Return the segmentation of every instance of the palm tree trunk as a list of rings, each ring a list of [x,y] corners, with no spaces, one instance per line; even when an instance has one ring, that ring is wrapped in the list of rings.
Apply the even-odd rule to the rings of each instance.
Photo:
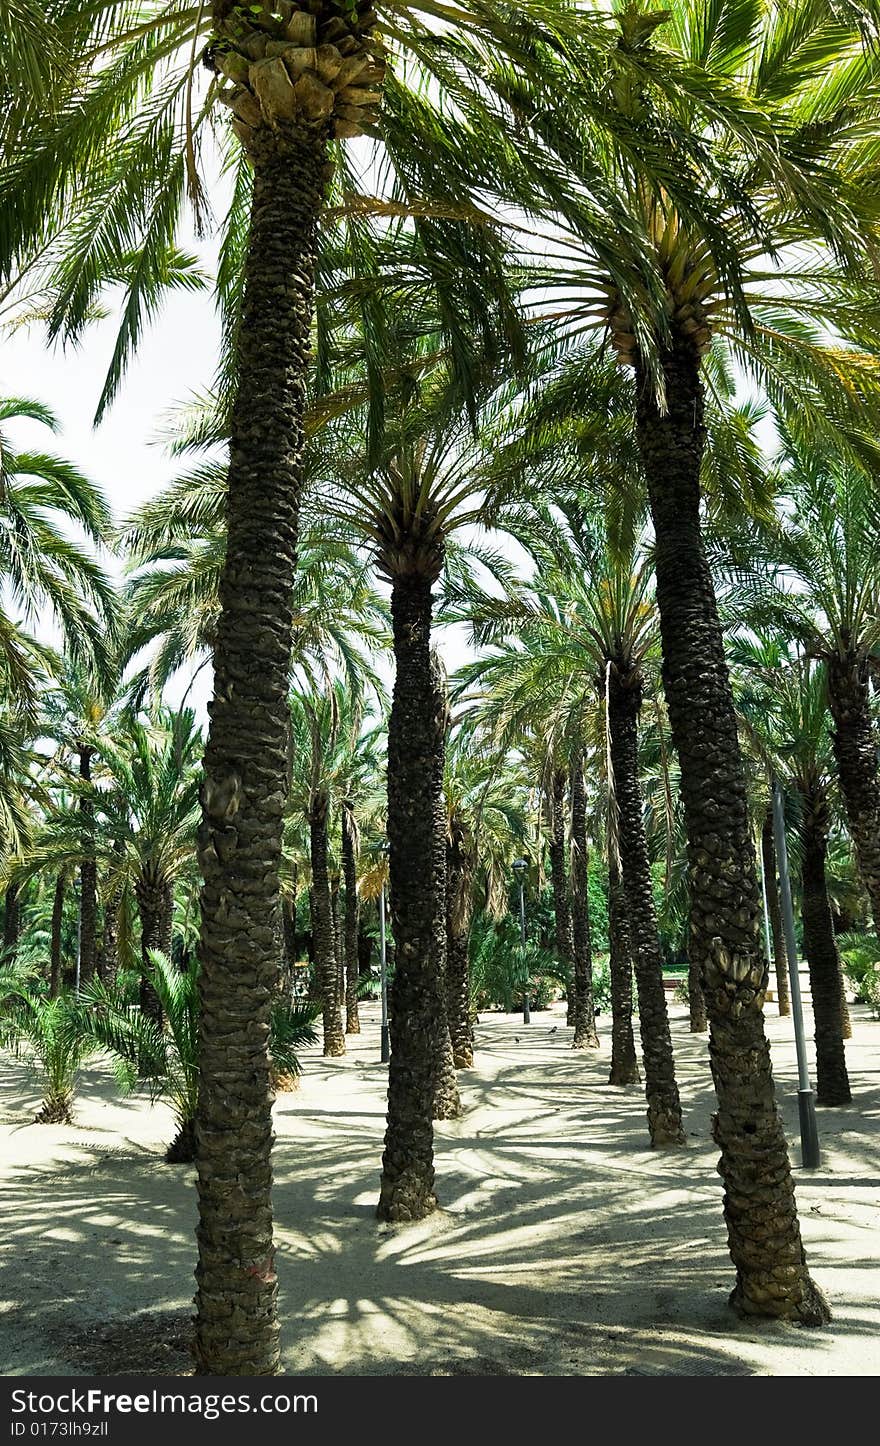
[[[287,700],[292,643],[291,605],[299,502],[303,476],[303,420],[313,301],[316,233],[326,185],[327,135],[321,127],[279,122],[277,128],[257,127],[250,145],[254,184],[238,347],[237,393],[232,407],[226,545],[214,655],[214,693],[204,766],[203,823],[200,839],[201,894],[199,1092],[197,1152],[199,1210],[195,1356],[198,1375],[272,1375],[280,1369],[271,1197],[272,1101],[268,1042],[270,1011],[277,992],[278,966],[273,924],[277,911],[287,770],[289,717]]]
[[[762,826],[761,841],[762,857],[767,898],[767,912],[773,952],[773,959],[777,991],[778,1011],[781,1017],[790,1016],[790,1000],[787,961],[784,942],[776,864],[776,855],[773,828],[772,805],[769,805],[765,814]]]
[[[632,963],[624,888],[612,846],[608,865],[609,887],[609,934],[612,1023],[612,1054],[609,1084],[619,1086],[641,1083],[632,1028]]]
[[[566,971],[569,981],[566,992],[568,1006],[567,1023],[573,1022],[573,988],[574,944],[565,855],[565,805],[566,774],[564,769],[554,769],[548,793],[549,819],[550,826],[548,844],[551,867],[551,880],[554,908],[555,950],[560,963]]]
[[[160,949],[171,962],[172,959],[173,937],[174,901],[173,883],[167,879],[162,886],[162,900],[160,922]]]
[[[817,1073],[816,1102],[821,1105],[841,1105],[851,1101],[843,1038],[841,998],[841,970],[827,890],[826,874],[827,836],[827,802],[816,789],[804,789],[801,831],[803,853],[801,878],[803,895],[802,906],[804,952],[808,963],[814,1017]]]
[[[119,912],[122,900],[122,889],[114,888],[108,897],[104,909],[102,940],[96,963],[96,971],[99,979],[103,982],[107,982],[115,978],[119,965]]]
[[[81,842],[82,852],[82,862],[80,866],[80,917],[79,934],[80,966],[80,983],[87,983],[94,976],[96,956],[97,910],[97,866],[94,854],[94,802],[87,792],[80,798],[79,810],[83,825]],[[79,779],[86,785],[91,783],[91,765],[94,749],[87,745],[81,745],[79,749]]]
[[[445,947],[445,824],[442,789],[446,726],[445,709],[440,710],[430,648],[432,604],[430,578],[417,572],[395,577],[391,601],[395,663],[395,677],[388,737],[388,837],[390,845],[390,906],[395,947],[395,966],[389,1001],[391,1054],[389,1070],[388,1111],[377,1217],[393,1221],[420,1219],[434,1210],[433,1123],[437,1063],[445,1028],[445,1005],[442,988]]]
[[[600,1043],[595,1023],[595,1009],[593,993],[592,960],[589,906],[589,862],[587,832],[587,809],[582,750],[576,750],[571,757],[570,786],[572,842],[572,898],[574,1010],[573,1049],[598,1048]]]
[[[50,965],[50,998],[56,998],[59,992],[61,978],[63,913],[65,897],[66,881],[63,873],[59,873],[56,879],[51,920]]]
[[[446,938],[447,942],[446,990],[447,1012],[455,1069],[473,1068],[473,1034],[470,1015],[470,988],[469,943],[473,906],[471,868],[466,834],[460,823],[453,817],[447,844]]]
[[[18,884],[12,882],[6,889],[4,901],[4,925],[3,942],[5,950],[14,950],[19,938],[20,928],[20,893]]]
[[[663,981],[661,955],[644,823],[638,768],[638,720],[641,704],[641,685],[637,674],[622,675],[615,666],[609,671],[608,698],[611,761],[619,831],[619,844],[629,933],[637,990],[649,1132],[652,1146],[677,1146],[685,1143]]]
[[[139,876],[135,886],[135,892],[141,923],[141,961],[140,1004],[141,1012],[161,1027],[163,1016],[159,999],[150,980],[152,965],[149,957],[150,951],[160,950],[164,953],[164,921],[167,909],[165,881],[144,873]]]
[[[738,1276],[730,1302],[744,1313],[822,1323],[830,1313],[808,1274],[799,1227],[786,1142],[777,1110],[762,1010],[767,973],[760,940],[760,906],[742,760],[717,608],[700,528],[700,471],[705,434],[698,353],[684,338],[663,356],[667,409],[661,413],[644,366],[637,373],[637,432],[655,534],[655,565],[662,640],[664,687],[674,743],[679,757],[688,847],[691,910],[710,1025],[709,1049],[718,1102],[713,1133],[721,1151],[719,1170],[725,1186],[725,1211],[730,1251]]]
[[[326,792],[318,791],[313,794],[310,810],[310,853],[312,876],[312,923],[315,954],[315,970],[322,1007],[323,1031],[323,1053],[325,1057],[338,1057],[346,1053],[338,984],[338,970],[332,900],[328,867],[328,817],[329,801]]]
[[[447,901],[447,830],[445,800],[443,791],[446,743],[450,720],[447,676],[438,653],[431,651],[431,670],[433,705],[442,743],[435,757],[435,786],[441,803],[437,811],[437,837],[435,841],[436,864],[440,891],[441,945],[437,955],[441,1016],[437,1039],[435,1062],[433,1119],[440,1120],[459,1117],[461,1109],[448,1013],[446,905]]]
[[[342,898],[339,876],[335,875],[331,885],[331,909],[333,926],[334,948],[336,963],[336,995],[341,1011],[345,1003],[346,995],[345,938],[342,914]]]
[[[358,946],[360,915],[357,885],[357,864],[358,834],[357,825],[352,804],[347,801],[343,804],[342,817],[342,856],[345,887],[345,931],[344,936],[346,1032],[352,1034],[360,1034],[360,1023],[358,1005]]]
[[[853,841],[860,876],[870,901],[876,931],[880,932],[880,778],[878,774],[878,745],[872,721],[866,663],[851,652],[842,656],[836,652],[830,656],[828,667],[829,702],[834,725],[832,738],[849,830]]]
[[[688,996],[690,1033],[705,1033],[708,1027],[708,1023],[705,998],[703,992],[698,954],[698,947],[694,941],[693,930],[689,927],[690,943],[688,963]]]

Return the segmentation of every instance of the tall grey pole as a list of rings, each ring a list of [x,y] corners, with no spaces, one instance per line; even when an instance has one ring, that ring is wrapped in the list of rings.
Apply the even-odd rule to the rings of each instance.
[[[390,1058],[390,1047],[388,1017],[387,976],[386,920],[385,909],[385,888],[383,882],[379,897],[380,951],[381,1011],[381,1050],[380,1057],[382,1063],[388,1063]]]
[[[784,932],[790,979],[792,1017],[794,1025],[799,1080],[798,1099],[803,1167],[816,1169],[821,1162],[813,1093],[810,1082],[801,999],[794,917],[792,900],[782,795],[778,783],[774,780],[772,785],[774,834],[779,878]]]
[[[529,979],[526,967],[526,920],[524,890],[524,879],[520,875],[519,883],[520,928],[522,952],[523,984],[523,1020],[524,1024],[530,1024],[529,986]]]

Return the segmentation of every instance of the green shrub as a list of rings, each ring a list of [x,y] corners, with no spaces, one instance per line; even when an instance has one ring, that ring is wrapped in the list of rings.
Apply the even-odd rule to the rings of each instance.
[[[838,941],[844,971],[854,989],[856,1000],[869,1006],[876,1018],[880,1018],[880,942],[874,934],[853,932],[841,935]]]
[[[494,922],[484,917],[475,922],[471,938],[470,990],[472,1014],[493,1006],[510,1013],[522,1007],[524,984],[528,980],[530,992],[530,1007],[539,1010],[548,1006],[558,988],[566,983],[565,973],[555,956],[529,940],[522,946],[518,923],[508,916]]]

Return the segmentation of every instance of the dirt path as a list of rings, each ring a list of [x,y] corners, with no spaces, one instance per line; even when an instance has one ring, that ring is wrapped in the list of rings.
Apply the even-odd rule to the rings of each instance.
[[[715,1149],[708,1134],[712,1097],[704,1038],[690,1036],[682,1007],[673,1005],[674,1039],[690,1144],[684,1154],[656,1155],[646,1148],[643,1101],[638,1089],[609,1089],[607,1020],[600,1055],[573,1054],[560,1010],[535,1015],[529,1030],[514,1018],[487,1016],[480,1025],[477,1068],[463,1077],[464,1118],[438,1127],[437,1176],[442,1212],[417,1226],[380,1228],[373,1218],[383,1131],[384,1093],[375,1006],[367,1007],[368,1025],[343,1061],[326,1062],[311,1049],[301,1090],[278,1099],[275,1195],[286,1371],[298,1374],[880,1374],[880,1158],[880,1028],[857,1006],[847,1051],[856,1104],[819,1113],[824,1165],[814,1176],[796,1169],[801,1219],[811,1265],[835,1312],[832,1328],[817,1333],[786,1325],[740,1324],[725,1306],[733,1275],[725,1247]],[[4,1059],[0,1081],[3,1246],[0,1291],[0,1369],[6,1374],[86,1374],[96,1370],[160,1373],[186,1370],[186,1320],[192,1296],[194,1196],[192,1170],[162,1164],[161,1148],[172,1132],[169,1112],[142,1099],[121,1101],[104,1069],[84,1073],[75,1127],[30,1125],[37,1095],[20,1067]],[[769,1009],[775,1068],[796,1163],[796,1075],[789,1024]]]

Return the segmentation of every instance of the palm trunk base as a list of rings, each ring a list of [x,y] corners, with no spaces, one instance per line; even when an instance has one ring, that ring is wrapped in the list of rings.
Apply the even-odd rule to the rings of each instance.
[[[323,1021],[323,1057],[339,1057],[345,1055],[346,1050],[341,1013],[338,1009],[324,1010]]]
[[[816,1327],[829,1323],[833,1317],[830,1308],[822,1293],[806,1273],[805,1267],[790,1266],[787,1278],[779,1279],[784,1267],[780,1267],[771,1275],[756,1274],[738,1282],[729,1298],[729,1304],[740,1316],[792,1320],[807,1326]]]
[[[403,1162],[395,1169],[389,1161],[387,1149],[383,1158],[383,1172],[380,1196],[376,1212],[377,1220],[392,1223],[403,1223],[423,1219],[435,1211],[439,1203],[433,1190],[434,1170],[419,1159]]]
[[[358,1008],[356,1002],[353,1006],[347,1005],[346,1012],[346,1024],[345,1028],[347,1034],[359,1034],[361,1030]]]
[[[446,1037],[441,1045],[434,1090],[433,1119],[438,1120],[458,1118],[462,1112],[457,1082],[453,1051],[447,1030]]]
[[[577,1050],[594,1049],[600,1048],[600,1040],[594,1023],[590,1024],[589,1020],[580,1020],[575,1026],[572,1048]]]
[[[41,1107],[35,1117],[35,1122],[42,1124],[73,1124],[72,1096],[66,1093],[65,1095],[53,1096],[48,1097],[42,1102]]]
[[[622,1087],[641,1084],[641,1078],[636,1059],[634,1049],[631,1057],[612,1061],[608,1082],[609,1086]]]
[[[456,1070],[471,1069],[474,1063],[473,1046],[468,1042],[453,1046],[453,1062]]]
[[[166,1150],[165,1161],[170,1164],[183,1163],[190,1163],[194,1161],[196,1145],[195,1136],[195,1120],[189,1119],[182,1124],[173,1140]]]
[[[687,1141],[681,1123],[680,1109],[675,1107],[668,1109],[661,1100],[653,1101],[649,1099],[648,1103],[647,1118],[651,1144],[653,1148],[676,1148],[686,1145]]]

